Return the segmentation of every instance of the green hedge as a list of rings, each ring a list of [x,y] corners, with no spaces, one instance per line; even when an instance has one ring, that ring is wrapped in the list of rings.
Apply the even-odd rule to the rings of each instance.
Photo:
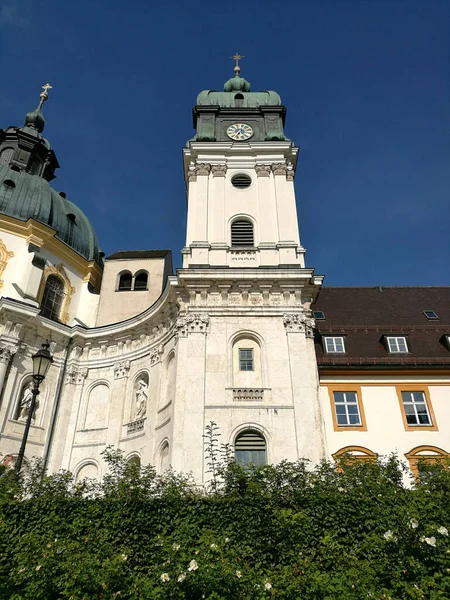
[[[231,461],[222,469],[214,465],[213,484],[208,492],[198,490],[188,478],[170,473],[157,477],[153,468],[126,464],[119,452],[107,451],[110,473],[101,484],[91,482],[75,485],[71,473],[43,476],[37,463],[20,481],[10,473],[0,479],[0,598],[43,600],[182,598],[187,599],[290,599],[295,600],[450,599],[450,471],[444,466],[422,467],[421,482],[405,488],[403,468],[395,457],[372,463],[348,465],[339,473],[332,464],[324,463],[311,472],[302,461],[246,470]]]

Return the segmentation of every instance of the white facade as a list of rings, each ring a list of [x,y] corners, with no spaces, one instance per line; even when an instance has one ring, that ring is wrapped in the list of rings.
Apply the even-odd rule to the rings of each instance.
[[[42,387],[27,443],[26,456],[43,456],[50,470],[70,469],[79,477],[102,477],[105,467],[100,453],[109,445],[122,449],[127,457],[153,464],[159,472],[171,466],[177,471],[192,472],[199,485],[205,482],[204,427],[213,420],[219,427],[222,443],[234,444],[241,433],[256,432],[265,440],[267,463],[306,458],[315,464],[347,447],[361,447],[382,455],[396,450],[403,456],[417,446],[450,448],[449,376],[421,377],[420,385],[426,385],[439,428],[406,430],[396,396],[397,386],[417,381],[417,377],[319,378],[314,345],[314,323],[310,309],[324,279],[305,267],[305,252],[300,242],[293,180],[298,150],[290,141],[250,141],[240,143],[191,141],[183,153],[188,197],[187,236],[182,269],[168,278],[165,260],[148,258],[107,261],[100,292],[101,269],[55,240],[51,229],[31,219],[26,222],[0,215],[1,288],[0,311],[0,453],[17,454],[24,430],[24,399],[31,377],[33,353],[48,339],[55,361]],[[336,426],[329,389],[357,389],[366,427],[343,429]],[[66,293],[60,322],[49,320],[39,313],[47,273],[56,273],[63,279]],[[128,270],[133,276],[145,269],[151,279],[146,291],[119,291],[119,275]],[[232,227],[237,220],[251,224],[253,239],[241,246],[232,241]],[[248,187],[240,188],[232,183],[235,175],[247,177]],[[251,369],[242,368],[242,350],[251,356]]]

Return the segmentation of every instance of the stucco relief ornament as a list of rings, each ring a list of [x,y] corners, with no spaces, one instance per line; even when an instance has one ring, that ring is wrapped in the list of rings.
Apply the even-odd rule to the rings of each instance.
[[[189,313],[184,317],[177,319],[176,323],[176,327],[177,331],[176,335],[182,337],[186,337],[188,333],[205,333],[209,322],[209,315],[205,313]]]
[[[282,163],[274,163],[272,166],[272,170],[274,175],[286,175],[287,173],[287,168],[286,164]]]
[[[199,176],[206,176],[210,174],[211,170],[211,164],[207,163],[198,163],[196,169],[196,175]]]
[[[33,396],[33,392],[34,384],[35,383],[31,382],[24,388],[22,396],[20,400],[18,420],[21,421],[26,421],[31,407]],[[36,412],[38,408],[39,404],[38,398],[36,398],[35,406],[34,411],[32,417],[31,423],[34,424]]]
[[[186,175],[188,181],[196,181],[196,168],[194,163],[190,163],[188,167],[188,169]]]
[[[287,331],[294,332],[304,332],[307,338],[313,338],[314,332],[315,322],[313,318],[308,317],[302,313],[295,313],[293,314],[284,314],[283,318],[283,322],[285,326]]]
[[[65,384],[81,384],[86,378],[88,374],[88,368],[86,367],[80,369],[74,366],[75,365],[70,365],[67,370],[66,375]]]
[[[129,360],[125,361],[124,361],[114,364],[113,370],[114,372],[114,378],[116,379],[127,376],[130,369],[131,364]]]
[[[291,162],[287,164],[286,177],[288,181],[293,181],[295,176],[295,171],[293,166]]]
[[[16,353],[18,349],[17,347],[6,345],[8,346],[0,346],[0,362],[7,364],[9,363],[11,359]]]
[[[260,164],[256,164],[255,169],[258,178],[259,177],[270,177],[271,168],[270,165]]]
[[[136,397],[136,407],[135,420],[142,419],[146,415],[148,396],[148,385],[144,379],[140,379],[137,384]]]
[[[212,165],[211,169],[212,171],[213,177],[225,177],[226,175],[227,169],[227,165],[225,164],[220,164],[216,165]]]
[[[161,344],[158,348],[152,351],[149,358],[150,358],[150,362],[151,366],[152,366],[160,362],[162,356],[164,352],[164,346]]]

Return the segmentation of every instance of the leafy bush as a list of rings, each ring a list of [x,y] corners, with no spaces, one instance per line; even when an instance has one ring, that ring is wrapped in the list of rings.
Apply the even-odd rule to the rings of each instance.
[[[105,456],[111,470],[102,483],[87,481],[76,485],[70,472],[44,476],[38,461],[19,480],[11,473],[0,480],[0,598],[40,600],[125,599],[268,599],[317,600],[410,599],[450,599],[450,471],[442,466],[423,466],[421,481],[409,488],[403,485],[404,468],[396,458],[361,464],[344,464],[340,472],[327,461],[310,471],[303,461],[249,469],[236,464],[225,451],[225,464],[215,458],[209,490],[198,490],[190,478],[170,471],[160,477],[152,467],[139,468],[125,462],[120,452],[108,449]]]

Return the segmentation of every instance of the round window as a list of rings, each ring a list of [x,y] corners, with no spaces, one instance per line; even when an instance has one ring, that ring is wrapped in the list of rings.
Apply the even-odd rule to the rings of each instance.
[[[245,174],[236,174],[231,178],[231,182],[233,186],[239,189],[244,189],[250,186],[252,182],[251,177]]]

